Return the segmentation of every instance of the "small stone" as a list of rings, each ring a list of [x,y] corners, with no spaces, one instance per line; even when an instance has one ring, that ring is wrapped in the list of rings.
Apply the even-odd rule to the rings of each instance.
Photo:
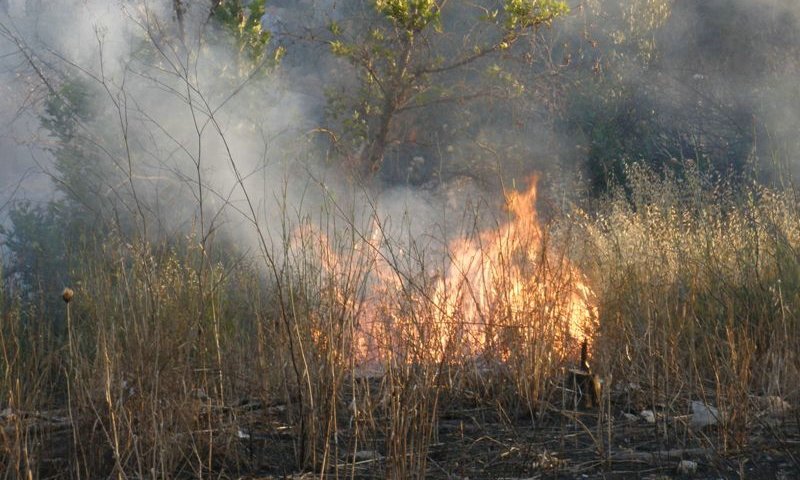
[[[708,426],[712,426],[718,424],[722,417],[717,408],[700,401],[692,401],[691,404],[692,415],[691,420],[691,425],[693,428],[700,429]]]
[[[644,410],[638,415],[643,419],[648,423],[653,424],[654,424],[656,420],[655,413],[651,410]]]
[[[688,460],[681,460],[678,465],[677,472],[682,475],[691,475],[697,472],[698,465],[696,462]]]

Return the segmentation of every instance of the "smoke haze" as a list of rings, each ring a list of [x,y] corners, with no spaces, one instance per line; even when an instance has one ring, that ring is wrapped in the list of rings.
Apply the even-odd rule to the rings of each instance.
[[[123,211],[149,225],[154,235],[193,229],[202,218],[206,231],[222,221],[233,231],[257,220],[277,233],[285,209],[297,217],[317,214],[327,200],[336,199],[343,211],[360,211],[365,223],[372,206],[398,219],[413,210],[415,232],[424,232],[460,212],[479,187],[488,190],[515,185],[534,171],[543,171],[553,180],[542,185],[572,185],[566,178],[614,173],[618,159],[667,164],[692,160],[724,171],[759,159],[775,163],[760,172],[765,178],[796,170],[798,110],[797,55],[799,6],[787,0],[689,2],[685,1],[587,1],[550,29],[543,29],[530,40],[539,44],[530,63],[511,64],[508,71],[527,81],[524,95],[508,100],[485,99],[433,109],[398,120],[400,132],[386,155],[379,202],[360,200],[333,157],[326,136],[328,90],[348,91],[353,78],[345,61],[330,55],[322,40],[331,21],[342,22],[365,5],[329,1],[269,2],[263,24],[274,31],[269,52],[280,46],[288,52],[280,66],[249,73],[234,42],[209,22],[211,2],[192,2],[183,19],[182,44],[171,1],[10,0],[3,3],[0,113],[2,160],[0,176],[0,215],[6,216],[13,202],[25,199],[41,202],[61,197],[52,160],[59,143],[41,123],[48,95],[77,79],[89,84],[87,102],[91,112],[78,127],[94,157],[104,166],[96,193],[108,215]],[[443,44],[456,49],[473,13],[453,2],[442,14],[456,33]],[[490,64],[479,64],[459,80],[481,86]]]

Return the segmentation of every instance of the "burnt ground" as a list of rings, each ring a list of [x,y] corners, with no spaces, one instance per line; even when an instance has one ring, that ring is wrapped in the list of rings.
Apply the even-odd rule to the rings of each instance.
[[[637,479],[660,480],[685,478],[708,479],[800,479],[800,408],[760,409],[754,396],[745,419],[724,419],[720,425],[696,426],[687,402],[676,402],[676,409],[658,405],[645,415],[627,393],[606,395],[603,408],[564,409],[549,404],[533,414],[525,409],[482,403],[479,395],[440,395],[437,428],[430,436],[425,472],[427,479]],[[245,399],[230,406],[211,409],[223,419],[215,435],[225,446],[214,450],[222,455],[213,472],[200,472],[205,477],[261,480],[287,478],[319,478],[309,471],[298,468],[296,447],[299,431],[289,423],[290,406]],[[388,455],[386,429],[389,419],[375,414],[358,428],[370,422],[372,430],[361,432],[357,443],[350,409],[343,407],[339,412],[338,452],[330,451],[324,468],[330,478],[386,478],[394,460]],[[39,478],[69,478],[71,431],[65,412],[30,415],[27,431],[39,438]],[[197,478],[199,472],[186,464],[173,473],[175,478]],[[11,420],[22,418],[4,411],[0,416],[6,434],[12,433]],[[96,429],[98,422],[86,421],[86,427]],[[685,470],[679,471],[682,460]]]
[[[671,415],[663,406],[655,406],[653,416],[634,413],[628,396],[610,395],[602,409],[563,409],[550,406],[533,415],[522,411],[512,415],[505,407],[442,399],[437,429],[432,435],[427,458],[426,477],[438,479],[636,479],[665,480],[675,478],[721,479],[800,479],[800,409],[779,410],[759,409],[754,401],[751,415],[742,420],[724,419],[717,425],[698,426],[689,411]],[[279,478],[313,478],[314,475],[288,471],[287,460],[293,456],[292,437],[287,427],[279,427],[285,409],[273,407],[273,433],[254,434],[249,440],[251,465],[261,472],[241,477],[258,479]],[[385,438],[359,448],[354,462],[351,431],[340,434],[342,449],[351,453],[338,455],[339,475],[348,478],[385,478],[391,459],[386,456]],[[277,436],[276,427],[284,430]]]

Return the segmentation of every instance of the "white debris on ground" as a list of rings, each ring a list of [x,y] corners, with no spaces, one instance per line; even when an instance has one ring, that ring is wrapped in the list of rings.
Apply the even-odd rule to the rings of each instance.
[[[718,409],[701,401],[691,401],[691,426],[696,429],[701,429],[707,426],[717,425],[723,418]]]
[[[654,424],[656,420],[656,418],[655,413],[651,410],[644,410],[638,415],[649,424]]]
[[[681,460],[677,467],[677,473],[681,475],[691,475],[697,472],[698,466],[697,462],[689,460]]]

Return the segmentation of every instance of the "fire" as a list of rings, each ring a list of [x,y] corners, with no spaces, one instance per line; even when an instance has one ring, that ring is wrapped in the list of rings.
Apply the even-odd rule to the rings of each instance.
[[[357,303],[353,295],[341,295],[342,300],[358,317],[353,339],[356,358],[361,365],[379,363],[389,358],[419,362],[485,356],[505,361],[525,346],[535,345],[537,351],[555,353],[563,357],[574,357],[584,338],[594,338],[597,318],[592,291],[579,270],[557,249],[552,247],[541,227],[536,211],[537,179],[532,177],[528,191],[507,194],[507,219],[499,227],[484,231],[472,238],[460,238],[450,243],[445,270],[421,282],[406,276],[384,251],[378,229],[364,241],[367,247],[356,253],[371,256],[368,261],[358,260],[360,265],[369,266],[370,274],[366,295]],[[314,243],[321,269],[340,276],[342,262],[323,239]]]
[[[521,342],[551,342],[557,351],[564,355],[573,353],[584,339],[593,337],[597,315],[592,292],[581,274],[560,252],[550,249],[536,214],[537,178],[532,178],[526,192],[512,192],[505,198],[510,220],[497,229],[483,232],[475,239],[457,241],[451,249],[451,265],[447,275],[438,282],[433,299],[440,308],[438,317],[440,346],[444,353],[449,343],[458,342],[460,351],[469,355],[486,354],[506,359]]]

